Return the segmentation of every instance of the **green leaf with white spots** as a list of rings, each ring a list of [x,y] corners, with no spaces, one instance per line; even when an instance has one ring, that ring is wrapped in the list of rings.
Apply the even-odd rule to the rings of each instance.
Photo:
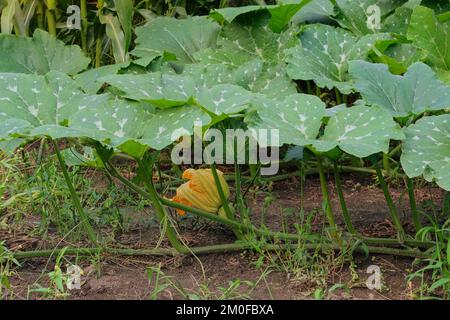
[[[72,75],[84,70],[90,64],[90,59],[86,57],[78,46],[73,45],[67,46],[61,41],[50,35],[46,32],[36,28],[33,38],[19,37],[11,35],[0,34],[0,72],[23,73],[35,73],[43,75],[53,70],[58,71]]]
[[[202,88],[196,98],[197,102],[211,112],[218,116],[236,113],[246,109],[252,98],[252,93],[239,86],[224,84],[222,85],[217,85],[210,88]]]
[[[14,134],[19,134],[25,136],[30,136],[47,135],[54,138],[73,136],[77,134],[65,126],[69,117],[75,113],[91,107],[91,106],[103,103],[106,99],[106,95],[89,96],[83,93],[77,86],[73,80],[63,73],[53,71],[44,76],[23,74],[5,73],[0,73],[0,123],[10,119],[29,123],[29,126],[22,125],[20,130],[15,130]],[[41,130],[45,126],[45,131]]]
[[[193,63],[197,62],[194,56],[195,53],[206,48],[214,48],[220,29],[219,25],[206,17],[191,17],[187,19],[178,19],[167,17],[159,17],[154,19],[145,25],[136,29],[136,47],[131,53],[141,58],[162,56],[167,52],[175,55],[178,61],[185,63]]]
[[[75,114],[69,120],[69,127],[84,135],[82,136],[107,144],[112,147],[117,148],[133,156],[140,157],[148,147],[148,143],[139,141],[143,139],[145,127],[149,121],[153,116],[152,112],[147,109],[143,103],[121,100],[112,100],[107,103],[90,108]]]
[[[291,20],[291,23],[298,24],[307,22],[311,23],[327,21],[334,13],[334,7],[333,3],[329,0],[313,0],[307,4],[299,11],[295,15]],[[293,3],[299,0],[284,0],[283,3]]]
[[[1,117],[0,116],[0,121],[1,125],[0,130],[0,140],[6,139],[7,140],[11,139],[11,137],[15,134],[19,134],[22,132],[27,131],[30,127],[31,126],[29,122],[21,119],[11,118],[1,121]]]
[[[398,7],[403,4],[404,0],[391,0],[387,1],[371,0],[336,0],[336,7],[337,13],[335,18],[342,27],[351,31],[356,35],[360,36],[368,34],[372,34],[380,32],[382,28],[382,18],[393,12]],[[379,20],[376,19],[378,14],[379,12]]]
[[[298,41],[295,36],[296,28],[292,28],[280,34],[273,33],[267,26],[244,26],[234,23],[226,26],[218,42],[218,48],[205,50],[196,54],[196,58],[200,61],[200,65],[203,65],[202,74],[194,78],[214,79],[218,69],[222,83],[237,84],[253,92],[263,93],[273,97],[283,97],[297,92],[295,85],[287,75],[284,61],[285,55],[285,50],[296,45]],[[188,66],[189,74],[193,75]],[[204,74],[209,71],[211,75]]]
[[[229,66],[222,64],[210,64],[206,65],[202,64],[189,64],[185,66],[183,73],[184,76],[190,77],[195,80],[198,86],[207,87],[211,86],[215,84],[220,84],[233,83],[233,70]]]
[[[182,105],[186,104],[197,91],[197,87],[195,81],[191,78],[185,76],[164,74],[157,72],[148,74],[134,75],[113,75],[101,78],[99,81],[109,84],[123,92],[123,96],[130,99],[147,101],[161,108],[165,108]]]
[[[322,122],[322,118],[326,116],[325,105],[317,96],[302,94],[295,94],[287,97],[283,100],[268,99],[263,96],[255,97],[253,104],[257,112],[259,118],[257,122],[249,123],[250,129],[272,129],[279,130],[279,142],[271,141],[271,146],[280,146],[284,144],[292,144],[302,146],[312,144],[318,135]]]
[[[409,66],[416,62],[423,60],[426,56],[422,50],[416,48],[408,43],[394,43],[386,48],[381,56],[371,56],[373,61],[383,63],[388,65],[391,72],[395,74],[402,74],[406,72]]]
[[[322,137],[314,143],[314,147],[321,152],[326,152],[338,147],[345,152],[359,158],[363,158],[379,152],[387,153],[389,149],[389,143],[391,139],[400,140],[404,139],[404,135],[399,125],[393,119],[391,114],[380,107],[370,107],[358,105],[351,108],[347,108],[338,112],[336,115],[331,117]]]
[[[300,36],[301,44],[294,48],[288,50],[288,54],[287,61],[288,65],[287,72],[292,79],[301,80],[314,80],[317,86],[331,89],[335,87],[345,94],[350,93],[352,88],[348,73],[348,61],[352,59],[365,59],[377,41],[390,38],[387,34],[367,35],[359,39],[346,30],[325,25],[316,24],[305,27]]]
[[[4,141],[0,140],[0,150],[1,150],[7,154],[10,155],[12,155],[16,150],[18,148],[25,143],[26,143],[26,139],[20,138],[13,138],[15,139],[6,140]]]
[[[395,117],[403,117],[413,114],[417,115],[422,113],[427,110],[439,110],[447,108],[450,104],[450,89],[437,79],[436,75],[430,67],[420,62],[414,63],[408,70],[404,76],[394,75],[390,73],[387,66],[383,64],[375,64],[363,61],[350,61],[350,72],[355,82],[354,86],[361,94],[366,103],[373,105],[378,105],[386,109]]]
[[[119,70],[129,65],[129,62],[124,64],[118,64],[108,65],[86,71],[79,74],[74,77],[77,84],[87,93],[92,94],[96,94],[101,88],[103,84],[99,79],[108,75],[113,74],[117,74]]]
[[[134,157],[140,158],[148,148],[161,149],[169,145],[183,135],[192,135],[194,123],[199,120],[205,125],[209,124],[211,119],[207,114],[198,107],[188,105],[167,109],[152,111],[149,106],[139,102],[120,100],[112,100],[107,104],[100,105],[75,114],[69,119],[69,128],[81,132],[84,136],[101,142],[115,148]]]
[[[269,20],[268,25],[273,32],[281,32],[286,26],[294,15],[306,5],[312,1],[310,0],[298,0],[293,3],[283,3],[279,5],[268,5],[264,6],[258,5],[235,7],[231,7],[213,10],[210,14],[210,17],[222,24],[225,22],[230,23],[234,21],[237,17],[242,15],[260,11],[267,11],[271,17]]]
[[[448,191],[450,191],[450,113],[445,115],[425,117],[419,120],[405,130],[406,139],[402,146],[402,151],[401,162],[403,169],[408,176],[412,178],[422,175],[429,181],[435,180],[438,185]]]
[[[439,22],[432,9],[420,6],[419,6],[414,9],[408,31],[407,36],[409,40],[413,41],[413,45],[420,49],[421,49],[428,53],[427,61],[433,68],[445,70],[450,70],[450,21],[443,23]]]

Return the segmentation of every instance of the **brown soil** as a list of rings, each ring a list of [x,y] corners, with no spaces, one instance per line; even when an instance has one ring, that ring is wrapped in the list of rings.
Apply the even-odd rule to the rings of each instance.
[[[304,269],[286,271],[273,268],[267,269],[270,265],[267,260],[259,269],[254,265],[260,256],[249,252],[214,254],[197,257],[169,257],[165,258],[143,257],[125,257],[103,256],[99,275],[91,259],[76,261],[84,271],[82,289],[70,291],[69,299],[148,299],[152,289],[147,276],[147,268],[161,265],[161,270],[189,293],[205,298],[220,297],[220,287],[229,287],[230,281],[241,280],[241,285],[237,291],[254,299],[312,299],[319,279],[310,278]],[[412,259],[400,258],[382,255],[368,257],[356,256],[352,263],[333,263],[329,256],[324,256],[325,285],[329,288],[335,284],[346,284],[351,290],[335,290],[325,296],[330,299],[410,299],[415,285],[406,283],[405,277],[411,270]],[[393,237],[395,233],[392,224],[388,221],[389,213],[381,190],[373,186],[371,181],[348,175],[343,177],[346,199],[355,224],[360,232],[370,236]],[[281,230],[281,211],[291,210],[297,214],[300,205],[298,180],[294,177],[286,181],[273,184],[272,194],[275,198],[267,213],[267,225],[273,230]],[[185,241],[194,246],[234,242],[233,233],[217,224],[201,222],[194,225],[192,218],[180,222],[180,231]],[[43,286],[49,285],[46,273],[53,269],[54,260],[35,259],[24,263],[11,279],[15,299],[26,299],[28,287],[38,283]],[[129,213],[132,220],[129,230],[117,237],[115,245],[119,247],[150,248],[158,242],[159,236],[158,226],[143,223],[147,216],[143,213]],[[36,227],[38,220],[29,218],[18,230],[0,231],[0,239],[6,239],[8,247],[22,250],[52,248],[57,244],[61,247],[71,244],[59,239],[44,243],[37,237],[30,236],[30,230]],[[320,187],[317,178],[308,178],[305,188],[304,204],[306,212],[319,211],[313,222],[319,230],[322,224]],[[403,186],[391,188],[391,192],[401,212],[406,229],[411,230],[407,199]],[[381,267],[383,286],[382,290],[370,290],[365,286],[367,266],[375,264]],[[250,193],[249,206],[253,208],[252,215],[254,222],[258,225],[264,199],[268,194],[261,191]],[[426,199],[433,199],[437,204],[442,197],[441,189],[428,187],[418,190],[416,194],[418,203]],[[159,299],[175,299],[183,297],[172,286],[160,292]],[[341,225],[339,206],[333,186],[330,182],[333,207]],[[296,214],[287,215],[288,222],[296,222]],[[266,269],[271,271],[265,278],[261,275]],[[251,281],[254,285],[246,285],[244,281]],[[164,240],[162,246],[168,245]]]

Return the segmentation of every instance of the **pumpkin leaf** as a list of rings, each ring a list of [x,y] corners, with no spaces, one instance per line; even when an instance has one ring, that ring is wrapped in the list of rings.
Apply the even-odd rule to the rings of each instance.
[[[73,45],[67,46],[61,41],[50,35],[46,32],[36,28],[32,38],[20,37],[10,35],[0,34],[0,72],[23,73],[35,73],[43,75],[53,70],[72,75],[84,70],[90,64],[90,59],[86,57],[78,46]]]
[[[222,24],[225,22],[230,23],[234,21],[239,16],[253,12],[260,11],[267,11],[271,17],[269,20],[268,25],[272,31],[279,33],[284,29],[294,15],[306,5],[312,1],[310,0],[297,0],[295,3],[291,2],[278,5],[267,5],[263,6],[259,5],[236,7],[231,7],[213,10],[210,14],[210,17]]]
[[[52,71],[45,76],[8,73],[4,73],[0,74],[0,103],[1,107],[0,116],[0,120],[3,126],[9,123],[15,123],[13,133],[31,137],[45,135],[53,138],[70,137],[79,136],[79,132],[76,132],[66,127],[67,121],[72,114],[98,104],[103,103],[106,99],[107,95],[90,96],[86,95],[82,92],[71,78],[64,74],[56,71]]]
[[[424,117],[409,127],[405,130],[406,139],[402,146],[401,164],[406,174],[411,178],[423,175],[429,181],[435,180],[437,184],[445,190],[450,191],[450,114],[444,114],[444,115]]]
[[[263,93],[271,97],[278,96],[283,97],[296,92],[295,84],[287,77],[284,61],[286,49],[295,46],[298,41],[294,36],[297,28],[290,29],[280,34],[275,33],[265,26],[243,26],[237,23],[233,23],[224,27],[221,37],[218,41],[218,48],[203,50],[195,55],[203,66],[201,78],[206,79],[215,79],[218,69],[221,80],[231,84],[237,84],[252,92]],[[207,75],[203,72],[210,72],[212,75]],[[192,73],[192,68],[188,72]],[[197,72],[201,69],[196,68]]]
[[[315,96],[304,94],[295,94],[289,96],[282,100],[269,99],[263,96],[254,97],[253,105],[258,113],[259,121],[248,123],[250,128],[254,130],[261,129],[272,129],[279,130],[279,143],[270,140],[269,144],[273,146],[280,146],[284,144],[290,144],[302,146],[312,144],[319,132],[322,122],[322,118],[326,116],[325,107],[325,103]]]
[[[69,123],[70,128],[82,133],[84,137],[99,141],[111,147],[116,148],[129,155],[137,158],[142,157],[144,153],[148,148],[161,149],[169,145],[183,135],[188,135],[192,134],[195,121],[200,121],[206,126],[210,121],[210,117],[198,107],[188,105],[161,110],[153,111],[146,103],[115,99],[106,104],[97,105],[97,107],[87,109],[83,112],[76,113],[70,118]]]
[[[307,22],[311,23],[327,21],[334,13],[334,7],[333,3],[329,0],[313,0],[308,3],[300,10],[299,10],[291,20],[291,23],[298,24]],[[299,0],[284,0],[283,3],[294,3]]]
[[[368,34],[374,34],[380,32],[382,29],[382,23],[381,19],[393,11],[398,7],[403,4],[403,0],[380,1],[378,0],[358,0],[357,5],[354,0],[336,0],[336,9],[337,13],[335,19],[342,27],[350,31],[357,36],[362,36]],[[378,26],[375,20],[371,22],[370,18],[378,13],[376,10],[379,10],[380,18]]]
[[[450,70],[450,22],[448,21],[444,23],[439,22],[433,10],[422,6],[418,6],[413,11],[407,35],[408,39],[413,41],[413,45],[420,49],[421,49],[428,53],[427,62],[434,68],[445,70]]]
[[[130,62],[121,64],[115,64],[102,66],[98,68],[88,70],[81,73],[77,74],[74,78],[76,82],[86,93],[91,94],[95,94],[102,88],[103,83],[98,80],[111,74],[116,74],[123,68],[129,67]]]
[[[337,112],[337,114],[331,117],[322,137],[314,143],[314,147],[321,152],[326,152],[338,147],[348,154],[361,158],[364,158],[379,152],[388,152],[389,148],[389,143],[391,139],[402,140],[404,135],[399,125],[393,119],[391,114],[380,107],[369,107],[362,105],[357,105]]]
[[[317,86],[331,89],[335,87],[339,89],[342,93],[350,94],[352,88],[348,73],[348,61],[355,59],[365,59],[370,51],[374,46],[376,41],[390,38],[388,34],[366,35],[359,39],[354,36],[349,32],[343,29],[324,25],[317,24],[305,27],[300,35],[301,44],[294,48],[288,50],[288,56],[287,61],[288,65],[287,72],[292,79],[301,80],[314,80]]]
[[[240,112],[246,108],[252,99],[252,94],[248,91],[239,86],[226,84],[221,85],[217,85],[210,88],[202,88],[199,93],[196,99],[198,103],[214,114],[219,116],[225,114],[231,114]]]
[[[196,83],[193,79],[185,76],[164,74],[157,72],[145,74],[135,75],[131,74],[119,75],[112,75],[101,78],[99,81],[109,84],[122,91],[124,97],[135,100],[147,101],[161,108],[167,108],[175,106],[180,106],[186,104],[197,91]]]
[[[183,63],[193,63],[197,62],[194,56],[196,52],[210,47],[214,48],[220,29],[219,25],[206,17],[195,17],[179,20],[174,18],[164,17],[158,17],[141,27],[136,28],[136,47],[131,53],[141,58],[163,56],[166,51],[175,55],[177,60]]]
[[[349,64],[350,73],[355,80],[354,86],[361,94],[366,103],[383,107],[396,117],[403,117],[413,114],[417,115],[427,110],[440,110],[450,106],[450,89],[437,79],[436,75],[430,67],[421,62],[417,62],[410,66],[404,76],[394,75],[390,73],[387,66],[383,64],[375,64],[363,61],[351,61]]]

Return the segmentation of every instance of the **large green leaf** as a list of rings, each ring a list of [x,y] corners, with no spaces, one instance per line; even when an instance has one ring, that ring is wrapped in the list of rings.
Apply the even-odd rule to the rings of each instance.
[[[80,48],[74,45],[67,46],[61,41],[50,35],[46,32],[37,28],[32,38],[19,37],[10,35],[0,35],[0,72],[45,74],[53,70],[63,72],[72,75],[84,70],[90,62],[89,58],[85,57]]]
[[[196,98],[197,102],[208,110],[216,115],[230,114],[237,113],[245,109],[251,101],[253,95],[248,91],[239,86],[226,84],[221,85],[217,85],[210,88],[204,87],[201,89]]]
[[[161,110],[157,110],[153,112],[144,104],[137,102],[121,100],[111,100],[109,104],[105,104],[75,114],[70,118],[69,127],[83,133],[83,136],[91,138],[118,149],[134,157],[141,157],[147,148],[161,149],[169,145],[184,135],[188,135],[192,134],[194,125],[196,121],[201,121],[203,126],[210,123],[210,117],[198,107],[188,105]]]
[[[325,25],[316,24],[305,27],[300,36],[301,44],[294,48],[288,50],[289,54],[287,59],[288,65],[288,74],[292,79],[309,80],[313,80],[320,87],[327,87],[328,89],[337,88],[344,93],[350,93],[352,87],[349,81],[348,68],[348,61],[356,59],[365,59],[370,51],[374,46],[377,40],[387,39],[390,37],[386,34],[366,35],[359,39],[346,30]]]
[[[313,144],[318,151],[324,152],[328,151],[338,146],[341,149],[347,153],[358,157],[363,158],[379,152],[388,152],[389,148],[389,143],[391,139],[402,140],[404,135],[399,125],[393,119],[391,114],[380,107],[369,107],[362,105],[358,105],[340,111],[330,119],[323,136]]]
[[[418,49],[409,43],[393,43],[386,48],[381,56],[373,54],[371,57],[374,62],[380,62],[388,65],[391,72],[395,74],[402,74],[406,72],[409,66],[416,62],[423,60],[426,56],[422,50]]]
[[[414,46],[427,52],[428,54],[427,60],[433,68],[450,71],[450,20],[445,23],[440,23],[436,17],[432,9],[420,6],[419,6],[414,9],[408,31],[408,39],[412,40]]]
[[[312,144],[318,135],[322,122],[322,118],[326,116],[325,105],[317,96],[302,94],[295,94],[287,97],[283,100],[268,99],[268,98],[261,96],[255,98],[253,104],[257,112],[259,119],[257,122],[249,123],[249,127],[254,130],[261,129],[272,129],[279,130],[279,144],[274,141],[270,141],[271,145],[278,146],[285,144],[292,144],[302,146]]]
[[[3,127],[7,123],[16,122],[15,128],[10,128],[12,134],[27,136],[34,136],[47,135],[54,138],[76,136],[79,134],[66,127],[67,121],[72,114],[102,103],[106,100],[106,95],[91,96],[85,95],[78,87],[73,80],[63,73],[52,71],[45,76],[8,73],[4,73],[0,74],[0,121]]]
[[[225,22],[230,23],[234,21],[239,16],[253,12],[260,11],[268,11],[271,17],[268,24],[271,30],[275,32],[281,32],[286,26],[294,15],[306,5],[312,1],[310,0],[295,0],[297,1],[292,1],[278,5],[268,5],[264,6],[258,5],[238,7],[231,7],[213,10],[210,14],[210,17],[221,23]]]
[[[329,0],[313,0],[307,4],[299,11],[295,15],[291,20],[292,23],[296,24],[308,22],[311,23],[320,22],[324,20],[329,20],[329,17],[334,14],[334,7],[333,3]],[[299,0],[284,0],[283,3],[293,3]]]
[[[425,117],[417,121],[417,123],[409,127],[405,130],[406,138],[402,148],[401,164],[406,174],[410,177],[416,177],[423,174],[428,181],[435,180],[440,187],[450,191],[450,113],[445,115]]]
[[[296,92],[295,84],[287,77],[284,61],[285,51],[299,42],[294,36],[296,29],[290,29],[280,34],[273,33],[267,26],[244,26],[237,23],[232,23],[224,28],[221,37],[218,41],[218,48],[204,50],[196,54],[196,56],[203,68],[188,66],[186,72],[196,78],[211,79],[216,79],[219,73],[221,81],[240,85],[253,92],[263,93],[270,96],[285,96]],[[196,77],[195,72],[201,72]]]
[[[139,75],[111,75],[100,79],[100,81],[107,83],[124,92],[124,97],[136,100],[148,101],[161,108],[185,105],[197,91],[197,87],[195,82],[192,78],[184,76],[163,74],[156,72],[152,73]]]
[[[103,84],[100,80],[103,77],[113,74],[117,74],[122,68],[126,68],[129,64],[129,63],[106,65],[98,68],[90,69],[79,74],[74,77],[75,80],[80,87],[87,93],[91,94],[95,94],[99,91]]]
[[[430,67],[420,62],[414,63],[408,70],[404,76],[394,75],[390,73],[387,66],[383,64],[375,64],[363,61],[351,61],[349,64],[350,73],[355,80],[355,88],[359,91],[366,102],[373,105],[378,105],[384,108],[397,117],[407,116],[411,114],[419,114],[427,110],[439,110],[444,109],[450,106],[450,89],[437,79],[436,75]]]
[[[382,29],[381,19],[390,13],[405,2],[405,0],[392,0],[388,1],[370,0],[336,0],[336,6],[337,12],[336,19],[341,26],[351,31],[356,35],[362,36],[363,35],[380,32]],[[374,23],[370,23],[370,17],[376,13],[377,7],[380,14],[380,23],[378,26]],[[375,8],[375,10],[370,10],[371,8]]]
[[[145,25],[136,29],[136,47],[132,53],[141,58],[145,58],[150,56],[153,58],[160,55],[164,55],[165,52],[175,55],[178,60],[184,63],[192,63],[196,62],[194,54],[200,50],[215,46],[220,29],[219,25],[205,17],[194,17],[182,20],[166,17],[160,17],[151,21]]]

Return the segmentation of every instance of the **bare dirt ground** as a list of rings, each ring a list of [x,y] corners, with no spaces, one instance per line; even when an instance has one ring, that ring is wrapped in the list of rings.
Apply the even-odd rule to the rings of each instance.
[[[334,264],[324,256],[324,268],[316,271],[324,275],[308,280],[311,274],[301,269],[288,271],[270,267],[267,261],[257,268],[258,255],[250,252],[215,254],[197,257],[168,257],[164,258],[144,257],[125,257],[103,256],[98,266],[89,259],[76,261],[84,270],[82,290],[70,291],[69,299],[148,299],[153,288],[146,273],[149,267],[161,266],[161,271],[193,297],[216,298],[221,296],[221,288],[228,288],[231,281],[240,280],[241,285],[235,290],[234,297],[258,299],[312,299],[321,278],[329,288],[335,284],[346,284],[348,290],[337,289],[324,295],[329,299],[411,299],[414,285],[406,282],[405,277],[411,270],[412,259],[375,255],[368,257],[356,256],[352,263]],[[395,232],[388,218],[388,210],[381,190],[371,185],[370,177],[362,179],[351,175],[344,175],[343,182],[347,201],[353,220],[359,231],[366,235],[381,237],[393,237]],[[285,181],[273,184],[272,193],[274,200],[267,211],[267,225],[274,230],[281,230],[281,211],[292,207],[292,212],[297,212],[300,205],[298,179],[293,177]],[[29,286],[38,283],[44,287],[49,282],[45,273],[52,270],[54,260],[40,258],[25,262],[11,279],[15,299],[26,299]],[[133,214],[129,230],[117,237],[116,247],[151,248],[159,241],[158,225],[145,224],[145,213]],[[180,224],[180,231],[185,241],[194,246],[234,242],[233,234],[219,225],[211,223],[194,225],[189,221]],[[60,247],[72,244],[56,238],[53,243],[42,243],[39,238],[30,237],[28,230],[37,224],[29,219],[19,228],[8,232],[0,230],[0,238],[5,239],[9,248],[19,248],[23,250],[53,248],[57,243]],[[308,178],[305,188],[304,206],[306,211],[320,210],[322,201],[318,179]],[[397,188],[392,188],[391,192],[403,216],[403,221],[407,230],[411,230],[406,193],[402,185]],[[375,264],[381,267],[383,286],[381,290],[369,290],[364,283],[369,275],[365,272],[368,266]],[[251,218],[258,224],[263,202],[267,194],[253,192],[248,203],[253,209]],[[438,203],[443,194],[438,188],[428,188],[418,189],[416,194],[418,203],[426,199],[431,199]],[[177,299],[186,297],[171,285],[158,294],[158,299]],[[334,188],[330,181],[334,211],[341,226],[342,222]],[[319,228],[323,224],[320,212],[313,223]],[[168,245],[164,240],[162,246]]]

